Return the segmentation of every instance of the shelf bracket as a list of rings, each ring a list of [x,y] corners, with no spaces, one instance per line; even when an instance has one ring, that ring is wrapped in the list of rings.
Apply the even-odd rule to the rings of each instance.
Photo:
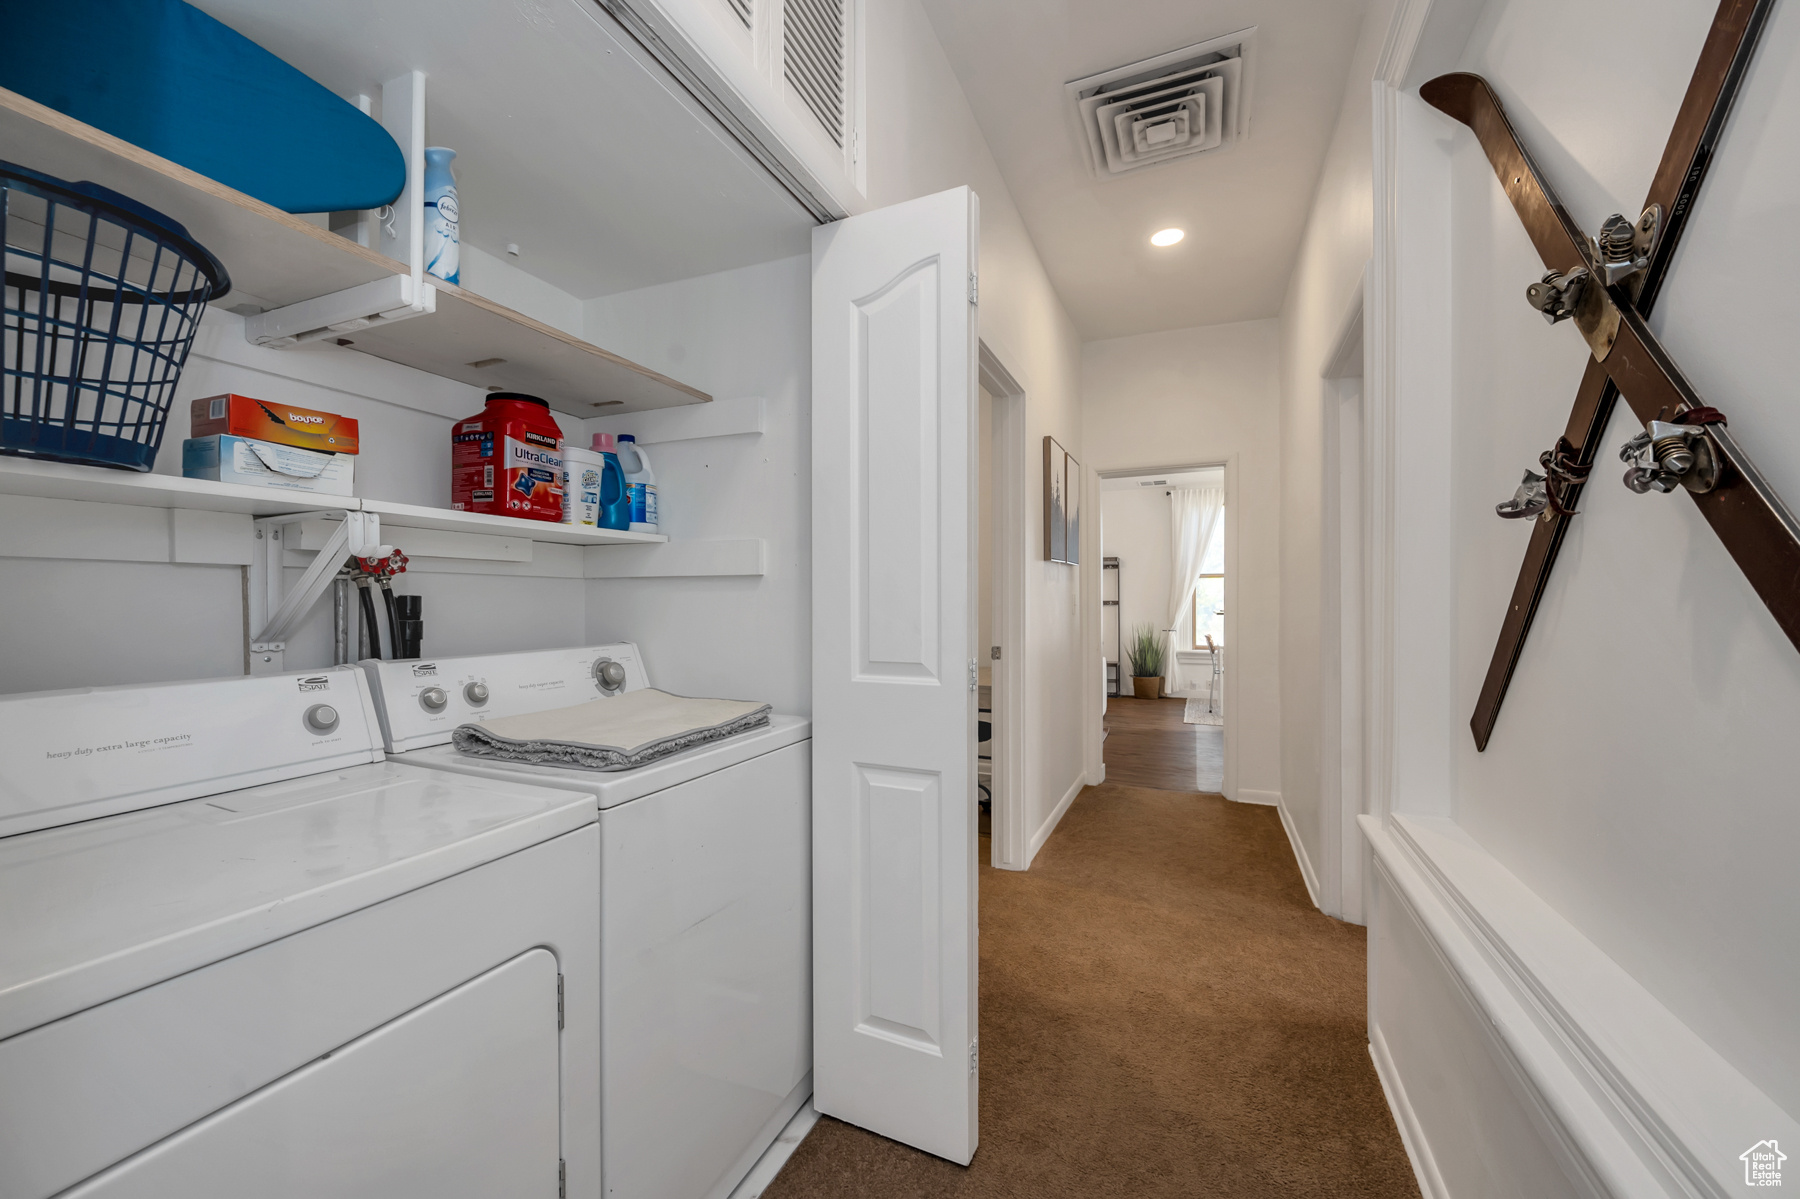
[[[375,513],[344,511],[340,522],[291,590],[284,588],[284,533],[297,523],[325,514],[317,512],[287,514],[257,520],[252,562],[248,569],[248,618],[245,631],[258,630],[247,638],[247,673],[256,676],[283,672],[283,657],[289,637],[330,586],[348,557],[382,557],[391,552],[391,547],[380,544],[380,517]]]
[[[435,312],[437,288],[410,275],[396,275],[244,318],[245,340],[260,346],[283,349],[309,342],[352,333],[380,324],[386,324]]]

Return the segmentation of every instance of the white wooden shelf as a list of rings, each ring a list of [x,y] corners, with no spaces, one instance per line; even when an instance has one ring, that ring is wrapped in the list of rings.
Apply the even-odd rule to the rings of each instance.
[[[435,313],[345,334],[342,341],[359,351],[462,383],[541,396],[556,410],[583,418],[708,403],[711,396],[457,286],[429,279],[438,292]]]
[[[141,473],[0,455],[0,494],[158,508],[238,513],[261,517],[318,512],[366,511],[378,515],[384,529],[422,529],[524,538],[532,541],[589,546],[662,544],[669,539],[664,535],[579,527],[510,517],[455,511],[374,499],[313,495],[152,473]]]
[[[186,226],[191,236],[223,262],[234,284],[226,305],[278,308],[406,273],[406,265],[15,93],[0,88],[0,142],[7,160],[66,180],[95,182],[154,208]],[[359,351],[471,385],[522,391],[543,397],[557,410],[583,418],[710,402],[709,395],[467,290],[427,278],[439,290],[436,313],[347,334],[343,341]]]
[[[354,497],[319,496],[161,474],[145,473],[0,455],[0,494],[157,508],[239,513],[259,517],[301,512],[343,510],[360,506]]]
[[[361,511],[378,514],[385,534],[388,529],[415,529],[522,537],[538,542],[592,546],[661,544],[669,541],[666,535],[567,525],[509,517],[432,508],[389,501],[367,499],[359,501]]]

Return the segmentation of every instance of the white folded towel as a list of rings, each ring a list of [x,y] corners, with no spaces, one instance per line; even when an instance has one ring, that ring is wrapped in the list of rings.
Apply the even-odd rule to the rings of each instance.
[[[453,733],[453,745],[461,752],[480,757],[606,771],[626,770],[703,744],[769,724],[771,705],[749,701],[681,697],[655,689],[642,689],[563,708],[460,725]]]

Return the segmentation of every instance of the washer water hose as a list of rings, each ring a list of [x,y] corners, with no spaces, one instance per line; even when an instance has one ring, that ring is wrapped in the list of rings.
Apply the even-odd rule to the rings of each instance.
[[[358,575],[355,579],[360,600],[363,622],[363,638],[370,657],[382,659],[380,629],[372,594],[373,583],[369,575]]]
[[[398,660],[408,656],[403,650],[400,634],[400,618],[396,608],[395,597],[389,577],[384,574],[377,579],[382,593],[388,621],[389,657]]]

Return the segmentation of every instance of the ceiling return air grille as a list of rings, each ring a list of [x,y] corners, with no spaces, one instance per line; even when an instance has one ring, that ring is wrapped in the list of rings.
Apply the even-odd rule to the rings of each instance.
[[[753,21],[753,0],[724,0],[730,9],[739,19],[746,29],[751,28]]]
[[[1090,170],[1096,178],[1106,179],[1146,167],[1227,147],[1248,134],[1255,27],[1068,83],[1064,86],[1086,145]]]
[[[845,131],[845,0],[786,0],[783,10],[783,62],[785,78],[837,146],[843,147]],[[733,0],[747,5],[751,0]]]

